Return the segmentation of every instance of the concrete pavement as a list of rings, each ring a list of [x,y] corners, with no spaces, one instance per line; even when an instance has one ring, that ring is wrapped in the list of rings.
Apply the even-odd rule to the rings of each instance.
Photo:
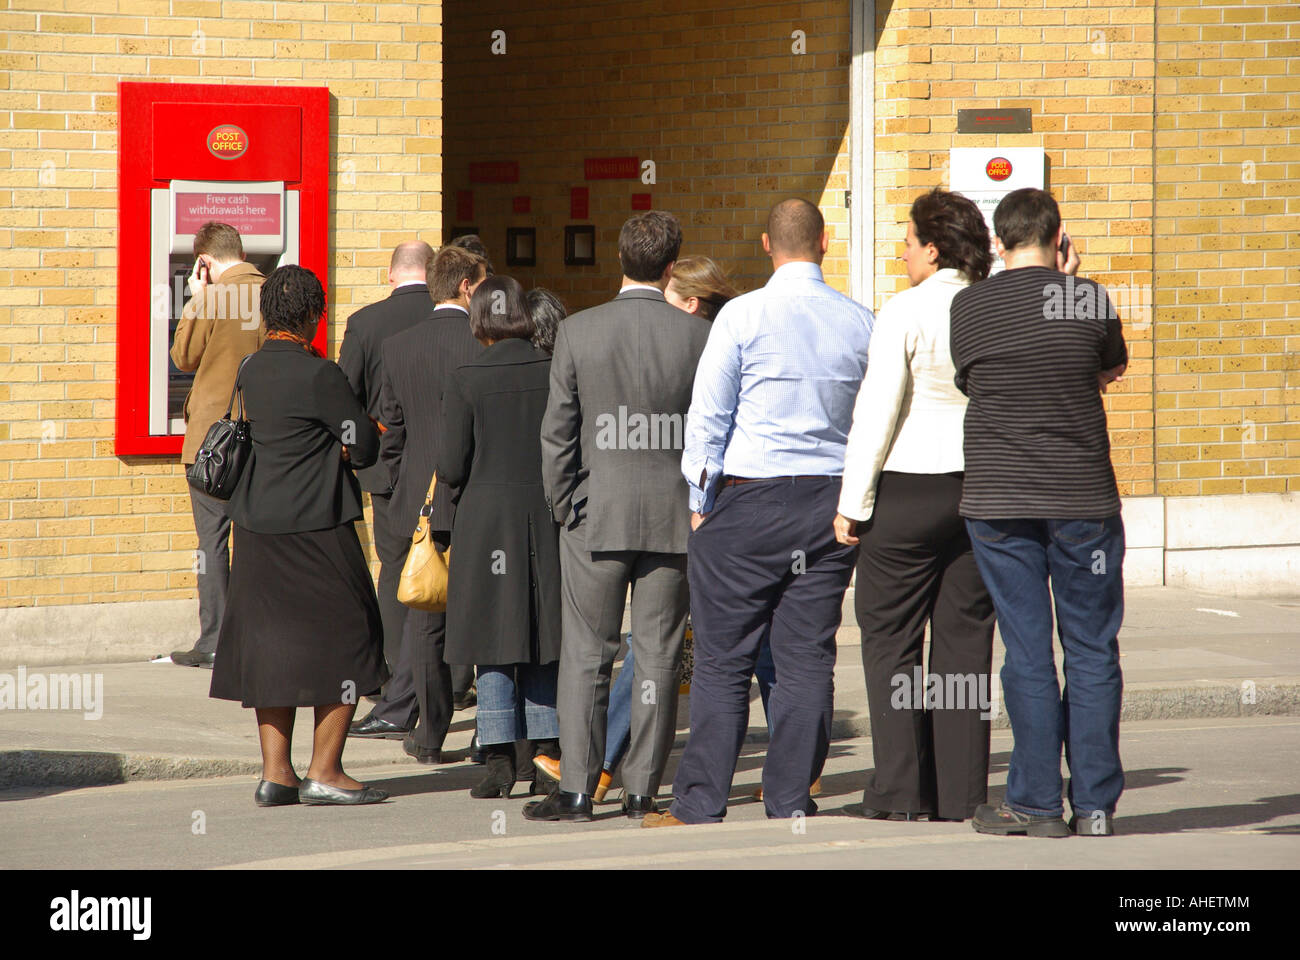
[[[523,791],[510,799],[474,800],[467,792],[482,770],[467,763],[437,768],[396,767],[366,769],[365,779],[394,793],[389,803],[359,808],[257,808],[252,801],[256,775],[180,781],[137,781],[113,786],[67,789],[53,787],[0,790],[0,869],[274,868],[343,869],[512,868],[769,869],[773,868],[1188,869],[1294,868],[1300,865],[1300,717],[1257,717],[1207,720],[1137,721],[1123,725],[1121,746],[1127,778],[1113,837],[1055,840],[982,836],[965,823],[902,823],[866,821],[844,815],[844,806],[858,802],[871,760],[869,740],[858,738],[834,742],[823,780],[819,815],[803,820],[769,821],[751,794],[759,781],[764,745],[747,744],[739,766],[726,822],[719,825],[645,830],[620,815],[616,804],[597,807],[598,820],[587,824],[535,824],[522,819]],[[1002,796],[1011,741],[1009,732],[994,732],[989,794],[995,802]],[[1235,892],[1226,878],[1213,892]]]
[[[260,766],[253,714],[236,704],[207,698],[210,671],[142,662],[29,669],[29,674],[82,673],[103,678],[102,716],[86,720],[85,711],[0,709],[0,786],[78,785],[116,783],[138,779],[178,779],[254,773]],[[1246,600],[1168,588],[1129,589],[1126,616],[1120,640],[1125,681],[1124,720],[1300,715],[1300,600]],[[850,594],[839,634],[834,737],[845,738],[870,734],[858,636]],[[422,770],[402,752],[400,741],[350,741],[345,756],[350,767]],[[446,747],[451,751],[467,747],[472,734],[473,712],[457,713]],[[310,714],[300,712],[295,737],[295,759],[304,766],[310,752]],[[750,741],[761,742],[767,737],[761,708],[754,702],[751,710]],[[689,729],[689,697],[679,711],[679,744]],[[1006,716],[993,702],[994,727],[1006,728]],[[995,642],[995,674],[1003,656],[1000,640]],[[369,708],[363,700],[359,716]]]

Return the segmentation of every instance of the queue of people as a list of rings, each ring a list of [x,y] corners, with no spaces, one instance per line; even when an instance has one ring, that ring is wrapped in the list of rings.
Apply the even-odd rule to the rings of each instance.
[[[394,251],[390,298],[351,317],[337,366],[315,355],[310,342],[325,309],[319,281],[305,269],[281,266],[261,286],[262,344],[227,381],[242,393],[254,451],[226,508],[236,544],[210,695],[255,708],[264,761],[257,803],[368,804],[387,797],[342,772],[345,737],[397,737],[419,762],[438,763],[454,709],[477,696],[476,749],[485,767],[472,796],[501,799],[528,782],[527,820],[589,821],[621,766],[624,814],[654,828],[721,821],[746,730],[751,679],[758,676],[770,733],[760,795],[769,818],[812,815],[830,742],[836,638],[852,575],[875,757],[858,814],[876,820],[969,820],[980,832],[1045,836],[1108,835],[1123,781],[1118,748],[1123,531],[1100,394],[1123,374],[1128,357],[1114,309],[1064,322],[1048,318],[1042,303],[1080,265],[1050,194],[1034,189],[1009,193],[993,216],[997,255],[980,210],[967,198],[935,189],[914,202],[902,254],[910,285],[876,314],[828,286],[820,268],[829,244],[821,212],[802,198],[776,204],[761,239],[774,271],[766,285],[742,295],[708,257],[682,257],[678,220],[658,210],[630,218],[620,231],[621,290],[611,302],[569,316],[555,295],[494,273],[478,238],[462,238],[437,252],[415,241]],[[450,570],[445,614],[403,608],[395,588],[421,510]],[[1015,739],[1005,800],[988,804],[989,686],[995,619],[1007,649],[1001,689]],[[673,780],[671,804],[657,800],[672,745],[688,616],[692,627],[691,732]],[[300,781],[288,755],[296,707],[315,708],[314,758]],[[355,531],[363,488],[371,494],[380,576],[377,594]],[[899,694],[900,687],[933,675],[971,685],[959,703]],[[1065,654],[1066,690],[1059,690],[1052,653],[1053,601]],[[632,620],[621,674],[613,681],[629,591]],[[1063,820],[1061,749],[1070,768],[1071,823]],[[377,699],[368,717],[353,720],[359,696]]]

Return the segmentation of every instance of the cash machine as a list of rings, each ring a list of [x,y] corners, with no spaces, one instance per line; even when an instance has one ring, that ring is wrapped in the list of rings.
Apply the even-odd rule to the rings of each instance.
[[[240,232],[246,259],[266,275],[282,264],[297,263],[311,270],[326,284],[328,224],[329,100],[328,88],[120,82],[119,87],[119,211],[116,453],[125,454],[179,455],[184,435],[183,406],[194,375],[177,370],[169,355],[176,326],[189,295],[188,280],[194,265],[193,235],[205,221],[228,222]],[[320,324],[315,345],[325,353],[325,323]]]

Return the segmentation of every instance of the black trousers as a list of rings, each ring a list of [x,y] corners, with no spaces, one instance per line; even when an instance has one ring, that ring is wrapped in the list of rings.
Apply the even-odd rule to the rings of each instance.
[[[392,522],[389,496],[372,493],[375,543],[381,563],[378,594],[385,635],[385,657],[390,666],[391,678],[384,688],[382,697],[369,714],[407,729],[414,727],[420,715],[420,699],[417,693],[414,652],[416,647],[423,648],[434,642],[429,639],[435,628],[422,621],[409,633],[405,628],[409,616],[418,613],[397,601],[397,588],[410,544],[409,531],[401,534],[401,527]],[[452,688],[457,695],[468,690],[474,681],[473,666],[451,666]],[[420,664],[421,671],[429,670],[428,655],[424,654]],[[390,645],[390,638],[395,630],[396,642]]]
[[[896,812],[927,813],[950,819],[967,819],[986,798],[990,735],[989,706],[994,607],[978,571],[964,522],[957,512],[962,490],[962,474],[908,474],[885,472],[880,477],[873,517],[857,531],[860,538],[855,597],[869,705],[874,764],[862,799],[865,807]],[[928,671],[922,663],[927,623],[931,631]]]
[[[449,728],[454,710],[452,672],[445,660],[446,615],[411,609],[407,614],[403,642],[410,665],[410,674],[418,707],[419,723],[413,734],[413,740],[419,746],[430,749],[441,749]],[[445,551],[449,547],[450,535],[448,531],[434,531],[433,538],[439,550]]]
[[[840,477],[763,480],[722,489],[713,511],[689,539],[687,568],[694,641],[690,736],[674,778],[672,814],[687,824],[721,821],[747,727],[751,681],[764,639],[768,636],[777,679],[770,696],[770,740],[762,777],[765,811],[773,819],[817,812],[808,789],[820,774],[829,748],[833,700],[833,673],[843,597],[852,573],[855,548],[836,543],[832,529],[841,486]]]
[[[374,543],[381,565],[377,591],[384,631],[384,656],[390,667],[395,668],[399,658],[404,626],[408,608],[396,600],[401,571],[409,548],[411,531],[402,529],[394,523],[391,514],[391,494],[371,493]]]

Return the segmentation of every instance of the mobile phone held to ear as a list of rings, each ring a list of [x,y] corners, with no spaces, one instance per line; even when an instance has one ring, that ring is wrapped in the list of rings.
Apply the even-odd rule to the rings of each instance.
[[[1061,256],[1068,259],[1068,253],[1071,242],[1068,233],[1062,233],[1061,241],[1058,248]]]

